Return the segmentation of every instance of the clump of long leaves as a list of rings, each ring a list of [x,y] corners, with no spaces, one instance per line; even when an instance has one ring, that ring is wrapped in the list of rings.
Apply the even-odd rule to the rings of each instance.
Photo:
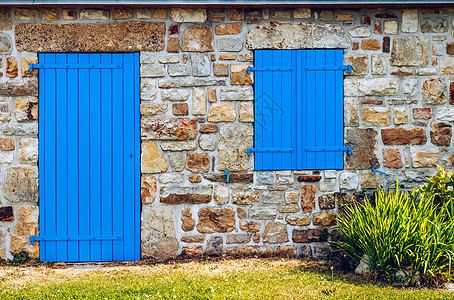
[[[388,281],[394,281],[397,270],[404,270],[413,274],[419,272],[427,283],[431,284],[442,276],[453,278],[451,267],[454,256],[454,197],[446,197],[441,201],[435,200],[433,189],[423,188],[419,190],[415,189],[412,193],[397,190],[388,192],[381,190],[376,191],[374,204],[366,198],[363,205],[353,202],[350,206],[346,207],[344,213],[339,215],[338,222],[339,230],[342,240],[333,243],[334,248],[347,254],[357,264],[363,255],[367,253],[369,269],[379,277]]]

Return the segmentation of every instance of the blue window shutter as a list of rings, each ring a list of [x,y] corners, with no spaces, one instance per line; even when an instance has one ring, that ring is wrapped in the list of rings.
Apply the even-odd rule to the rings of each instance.
[[[343,85],[343,50],[337,49],[328,50],[255,50],[255,57],[255,119],[255,170],[343,169]],[[286,151],[291,148],[291,152]]]

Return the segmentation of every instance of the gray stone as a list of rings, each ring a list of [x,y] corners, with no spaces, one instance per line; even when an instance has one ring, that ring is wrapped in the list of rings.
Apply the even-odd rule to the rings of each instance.
[[[263,236],[263,242],[266,243],[279,243],[279,244],[288,242],[289,241],[288,236],[286,225],[285,225],[281,223],[275,223],[271,222],[269,223],[268,223],[264,231]]]
[[[296,23],[284,22],[276,22],[272,22],[264,23],[249,31],[247,35],[246,47],[249,49],[294,49],[317,48],[350,48],[351,44],[351,40],[348,36],[338,24],[328,24],[313,22],[300,22]]]
[[[247,87],[249,88],[221,88],[220,91],[220,99],[223,101],[228,101],[235,100],[239,101],[248,100],[254,100],[253,92],[253,88]]]
[[[161,92],[161,100],[180,101],[184,101],[188,99],[190,95],[190,90],[186,89],[162,89]]]
[[[402,90],[405,95],[410,96],[414,96],[417,94],[418,90],[418,81],[417,79],[409,78],[411,79],[407,79],[403,80],[402,85]]]
[[[389,60],[388,55],[384,54],[373,54],[371,58],[371,73],[374,75],[380,75],[387,74],[388,72],[388,62]]]
[[[402,23],[401,28],[402,32],[409,33],[413,33],[417,31],[418,27],[418,9],[404,9],[402,13]]]
[[[367,255],[368,254],[364,254],[360,261],[359,265],[357,266],[355,270],[355,274],[360,275],[365,275],[369,274],[370,270],[368,263],[369,263],[369,259]]]
[[[177,256],[178,246],[178,242],[176,238],[172,207],[153,207],[149,205],[144,205],[142,208],[141,225],[141,248],[142,258],[152,258],[160,260],[165,260],[174,258]]]
[[[167,151],[193,151],[197,149],[197,145],[196,143],[186,142],[174,142],[170,143],[162,143],[161,145],[161,149]]]
[[[5,173],[3,184],[3,196],[10,201],[15,203],[24,202],[38,202],[39,193],[38,178],[38,167],[34,166],[14,166],[8,168]]]
[[[446,19],[440,18],[423,18],[422,20],[421,29],[422,33],[443,33],[448,31],[448,27]]]
[[[345,171],[340,174],[340,187],[341,189],[354,190],[358,189],[359,182],[359,178],[357,174],[352,172],[347,172]]]
[[[215,188],[214,199],[216,202],[217,203],[222,205],[227,203],[229,199],[229,189],[223,186],[217,185]]]
[[[272,171],[257,171],[256,173],[255,171],[256,179],[256,183],[259,184],[267,185],[268,184],[274,184],[274,172]]]
[[[212,70],[210,58],[208,54],[192,54],[191,57],[192,68],[192,72],[193,76],[201,77],[210,76],[212,72]]]
[[[184,78],[178,79],[174,78],[170,79],[163,79],[159,81],[159,87],[162,88],[169,88],[186,87],[209,86],[222,86],[226,85],[226,81],[223,79],[218,79],[200,78],[196,78],[190,77],[192,78]]]
[[[219,162],[218,169],[221,170],[227,169],[231,171],[235,171],[252,170],[253,166],[252,157],[247,155],[247,149],[253,147],[253,127],[246,125],[234,125],[228,124],[221,127],[218,147],[219,155]]]
[[[159,182],[163,184],[176,183],[182,183],[184,182],[183,175],[181,174],[163,174],[159,176]]]
[[[382,96],[397,95],[399,91],[399,80],[394,78],[381,78],[367,79],[349,78],[344,80],[344,96]]]
[[[12,45],[10,36],[4,34],[0,34],[0,54],[7,54],[7,55],[11,54],[12,49]]]
[[[250,241],[251,237],[251,235],[249,234],[230,234],[226,236],[226,244],[240,244],[247,243]]]
[[[201,149],[209,151],[212,151],[216,149],[216,135],[210,134],[201,134],[199,138],[199,145]]]
[[[218,236],[215,236],[207,240],[207,244],[206,248],[205,255],[210,256],[217,256],[222,255],[223,249],[223,241],[222,237]]]
[[[143,64],[153,64],[155,61],[155,54],[151,52],[145,51],[141,51],[140,54],[140,63]]]
[[[277,215],[278,206],[274,205],[265,205],[267,206],[261,205],[255,205],[250,208],[249,213],[249,218],[253,219],[257,219],[266,220],[275,219]]]
[[[349,34],[354,37],[369,37],[371,34],[370,27],[366,26],[359,26],[348,30],[348,32]]]
[[[170,65],[167,67],[167,71],[169,75],[173,77],[182,76],[187,76],[191,75],[191,66],[187,64],[183,65],[178,64],[176,65]]]
[[[445,106],[437,108],[437,120],[439,121],[450,122],[454,122],[454,108],[452,107]]]
[[[165,77],[164,66],[158,65],[157,66],[153,65],[142,65],[140,68],[140,76],[143,77],[150,77],[154,78],[159,77]]]
[[[179,172],[184,170],[185,164],[185,154],[181,152],[178,152],[174,153],[170,153],[168,156],[168,160],[173,171]]]
[[[36,123],[16,124],[13,124],[7,123],[6,124],[2,124],[2,132],[6,135],[37,135],[38,133],[38,124]]]
[[[262,203],[267,204],[277,204],[282,203],[284,198],[282,193],[277,191],[264,191],[262,194]]]
[[[243,40],[240,38],[218,38],[217,41],[217,48],[219,51],[230,52],[237,52],[243,49]]]

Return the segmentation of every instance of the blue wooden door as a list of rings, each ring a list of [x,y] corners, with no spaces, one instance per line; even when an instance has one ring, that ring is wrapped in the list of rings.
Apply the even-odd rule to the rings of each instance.
[[[36,240],[40,242],[40,261],[60,261],[64,262],[93,261],[123,261],[140,259],[140,176],[139,87],[139,55],[135,53],[70,53],[66,54],[39,54],[39,64],[33,66],[39,69],[39,100],[40,104],[39,139],[40,236],[31,238],[32,242]]]

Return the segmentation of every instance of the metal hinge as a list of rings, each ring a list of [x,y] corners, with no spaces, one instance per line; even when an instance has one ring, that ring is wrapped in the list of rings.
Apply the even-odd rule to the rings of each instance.
[[[306,146],[305,151],[310,152],[334,152],[347,151],[348,155],[351,155],[351,147],[307,147]]]
[[[309,71],[313,71],[324,70],[322,71],[331,70],[348,70],[348,74],[352,72],[352,68],[351,65],[343,65],[341,66],[308,66],[304,67],[304,70]]]
[[[294,69],[290,67],[288,68],[269,67],[265,67],[263,68],[255,67],[248,67],[247,72],[247,74],[250,74],[252,70],[253,71],[291,71]]]
[[[89,241],[96,240],[121,240],[123,237],[119,235],[76,235],[72,236],[31,236],[30,239],[30,244],[32,244],[33,245],[35,241],[76,241],[85,240]]]
[[[35,69],[121,69],[123,65],[111,64],[30,64],[29,69],[30,73],[31,72]]]
[[[247,150],[247,154],[249,155],[253,152],[293,152],[293,148],[248,148]]]

